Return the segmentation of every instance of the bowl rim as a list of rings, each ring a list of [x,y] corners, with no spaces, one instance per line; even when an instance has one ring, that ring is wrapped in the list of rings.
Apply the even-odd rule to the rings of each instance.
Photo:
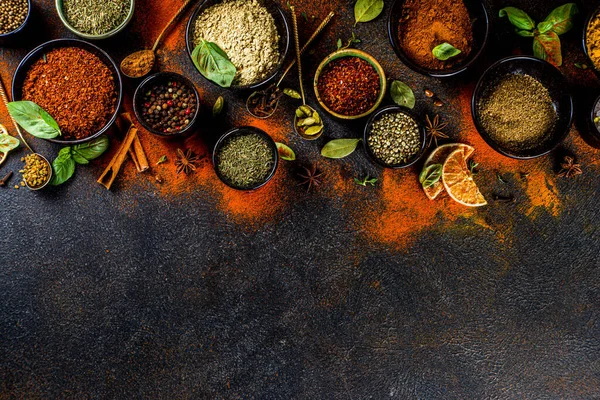
[[[78,47],[87,50],[91,48],[95,51],[103,55],[110,63],[106,63],[101,58],[101,60],[108,68],[113,70],[113,74],[117,77],[116,81],[118,84],[116,89],[117,97],[117,102],[113,115],[104,126],[97,132],[85,138],[73,140],[43,139],[53,143],[65,145],[71,145],[85,143],[95,139],[108,131],[117,119],[123,102],[123,84],[121,75],[119,69],[112,58],[103,50],[97,46],[89,42],[80,39],[64,38],[59,38],[43,43],[32,50],[24,57],[18,65],[13,75],[11,92],[13,101],[22,99],[22,93],[17,93],[17,85],[15,85],[16,79],[18,75],[25,66],[32,58],[37,57],[40,51],[52,46],[57,45],[53,48]]]
[[[12,36],[17,34],[23,30],[27,24],[30,18],[32,9],[32,0],[27,0],[28,6],[27,16],[23,22],[19,27],[12,31],[4,33],[5,34],[0,34],[0,39],[4,39],[12,37]]]
[[[593,120],[596,118],[595,113],[596,108],[600,103],[600,94],[594,101],[591,110],[589,114],[590,119],[590,123],[592,127],[592,134],[595,138],[600,139],[600,129]]]
[[[363,146],[370,159],[380,166],[390,169],[402,169],[410,167],[419,162],[425,153],[427,148],[427,135],[423,124],[413,111],[405,107],[397,105],[388,105],[377,110],[369,119],[365,126],[363,136]],[[385,163],[374,155],[368,143],[368,137],[373,124],[379,117],[390,113],[402,113],[409,116],[417,123],[421,137],[421,147],[418,153],[407,163],[399,165],[390,165]]]
[[[251,126],[243,126],[232,128],[221,136],[216,143],[213,150],[212,159],[213,167],[216,174],[220,181],[230,188],[240,191],[245,192],[256,190],[263,187],[272,180],[276,173],[279,162],[279,155],[275,140],[263,130],[259,128]],[[264,138],[268,142],[270,147],[271,147],[274,158],[273,166],[268,176],[265,181],[248,188],[241,188],[233,185],[223,177],[217,166],[217,162],[218,152],[225,141],[230,137],[247,131],[250,134],[257,134]]]
[[[394,0],[389,10],[387,26],[388,34],[388,38],[393,49],[399,60],[410,69],[422,75],[429,76],[435,78],[451,78],[463,73],[472,67],[480,58],[487,46],[489,39],[491,27],[489,13],[484,2],[480,0],[475,0],[482,9],[483,13],[483,17],[485,24],[485,34],[480,49],[476,52],[469,55],[464,63],[457,67],[444,70],[431,70],[420,66],[411,60],[404,52],[399,45],[396,44],[396,32],[393,31],[393,11],[397,3],[404,0]]]
[[[487,144],[498,153],[510,158],[520,160],[530,160],[542,157],[550,153],[558,147],[567,137],[571,129],[574,118],[574,102],[572,93],[568,88],[568,83],[562,73],[554,66],[546,61],[530,56],[521,55],[517,56],[509,56],[497,61],[485,70],[479,79],[472,94],[471,103],[471,116],[477,131]],[[494,141],[480,123],[478,108],[476,103],[478,94],[483,90],[484,81],[495,68],[502,64],[515,61],[518,62],[531,62],[550,67],[558,74],[563,81],[563,86],[569,100],[568,120],[569,122],[563,132],[552,140],[552,144],[547,149],[540,153],[526,156],[514,154],[504,149]]]
[[[290,24],[282,7],[276,1],[270,0],[263,0],[269,3],[281,17],[283,23],[281,27],[277,26],[277,22],[274,17],[277,28],[283,30],[279,34],[284,38],[285,48],[280,53],[280,61],[278,66],[274,68],[272,73],[262,80],[249,85],[233,85],[228,88],[224,88],[211,81],[198,71],[193,61],[192,54],[194,49],[193,40],[194,23],[199,16],[200,12],[210,0],[202,0],[195,7],[190,16],[186,25],[185,32],[186,51],[189,59],[192,63],[193,69],[204,79],[211,84],[221,89],[230,90],[253,90],[265,86],[275,80],[281,73],[291,45],[291,31]]]
[[[106,33],[101,34],[97,35],[88,34],[81,32],[76,29],[68,22],[66,17],[63,12],[63,4],[64,0],[55,0],[55,7],[59,18],[65,27],[72,32],[77,35],[83,38],[91,40],[101,40],[109,38],[117,34],[125,28],[129,23],[132,19],[135,11],[135,0],[130,0],[130,6],[127,17],[125,19],[121,24],[114,29]]]
[[[195,123],[197,121],[200,111],[200,95],[194,83],[189,79],[179,73],[167,71],[163,71],[152,74],[143,80],[136,88],[133,97],[133,110],[136,118],[144,129],[155,135],[165,138],[174,138],[184,136],[194,129]],[[187,86],[191,87],[196,98],[197,105],[195,113],[188,126],[184,129],[175,133],[167,134],[155,130],[147,125],[142,116],[139,110],[138,100],[142,90],[153,81],[157,81],[167,77],[171,77],[175,80],[181,81]]]
[[[357,120],[369,116],[379,108],[384,99],[387,92],[387,79],[385,71],[379,62],[371,55],[363,50],[353,49],[341,49],[331,53],[324,58],[319,65],[315,73],[313,80],[313,89],[318,105],[331,115],[339,119],[346,120]],[[324,68],[332,62],[345,57],[356,57],[368,62],[376,71],[380,79],[381,90],[375,103],[368,111],[358,115],[351,116],[340,114],[335,112],[325,105],[319,93],[318,86],[319,79]]]

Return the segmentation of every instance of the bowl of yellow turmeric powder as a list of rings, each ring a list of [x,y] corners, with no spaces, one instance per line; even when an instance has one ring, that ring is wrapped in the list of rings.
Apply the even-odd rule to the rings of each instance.
[[[593,67],[597,72],[600,71],[600,7],[596,7],[592,13],[588,17],[584,26],[583,37],[583,45],[585,53],[591,62]]]

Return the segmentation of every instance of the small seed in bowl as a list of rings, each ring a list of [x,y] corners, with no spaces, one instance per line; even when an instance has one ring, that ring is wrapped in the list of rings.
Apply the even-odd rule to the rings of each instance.
[[[17,29],[25,22],[28,12],[28,4],[27,0],[2,0],[0,3],[0,34],[4,34],[9,33]]]
[[[26,184],[32,188],[37,188],[46,184],[50,176],[50,167],[46,161],[37,154],[30,154],[21,159],[25,164],[24,169],[20,171],[23,178],[22,186]]]
[[[375,157],[385,164],[391,166],[403,165],[409,162],[414,156],[418,154],[421,148],[421,136],[417,122],[411,117],[405,113],[397,112],[385,114],[376,120],[375,120],[371,127],[367,140],[369,148]]]

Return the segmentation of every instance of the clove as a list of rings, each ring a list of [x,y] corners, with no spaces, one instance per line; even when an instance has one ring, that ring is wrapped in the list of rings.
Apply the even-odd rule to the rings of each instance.
[[[1,179],[0,180],[0,186],[2,186],[2,187],[6,185],[12,176],[13,175],[13,171],[10,171],[8,174]]]

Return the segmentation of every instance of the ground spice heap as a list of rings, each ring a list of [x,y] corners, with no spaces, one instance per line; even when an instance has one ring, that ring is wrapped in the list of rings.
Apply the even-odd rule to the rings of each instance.
[[[196,96],[193,90],[185,84],[174,81],[169,81],[165,82],[161,82],[151,86],[143,95],[141,100],[142,112],[142,118],[145,124],[154,130],[168,135],[180,132],[188,127],[197,110],[197,103]]]
[[[198,18],[195,25],[195,45],[199,44],[201,39],[215,43],[224,51],[237,69],[237,74],[233,84],[244,86],[256,83],[266,78],[278,65],[281,57],[279,46],[280,37],[273,17],[265,7],[256,0],[232,0],[219,3],[207,8]]]
[[[70,47],[54,49],[32,65],[24,81],[22,94],[23,100],[33,101],[48,112],[57,122],[62,132],[62,139],[82,139],[93,135],[105,126],[115,112],[117,101],[116,85],[111,71],[96,55],[79,48]]]
[[[412,160],[414,156],[418,154],[422,146],[421,136],[417,122],[411,117],[404,113],[389,113],[382,116],[375,121],[371,127],[367,141],[369,148],[375,157],[387,166],[397,166],[406,164]]]
[[[376,104],[381,88],[380,78],[376,70],[369,62],[357,57],[344,57],[333,61],[326,66],[320,75],[317,86],[320,98],[327,107],[336,113],[347,116],[354,116],[362,114],[368,111]]]
[[[586,31],[586,44],[589,56],[594,65],[598,69],[600,69],[600,12],[595,14],[593,18],[591,19]]]
[[[63,0],[63,12],[69,24],[78,31],[85,34],[94,35],[101,35],[112,31],[119,27],[127,18],[131,4],[131,0]]]
[[[267,180],[273,168],[274,162],[274,158],[272,149],[268,142],[261,136],[257,134],[247,134],[232,137],[227,140],[219,151],[216,166],[224,180],[235,187],[243,189],[250,188],[263,183]]]
[[[463,60],[471,54],[473,43],[473,33],[469,13],[462,0],[449,1],[445,0],[407,0],[403,6],[398,29],[398,37],[400,45],[411,60],[425,68],[435,70],[441,70],[450,68]],[[439,60],[431,53],[435,47],[446,42],[450,44],[461,51],[459,55],[446,61]]]
[[[549,91],[541,83],[531,76],[523,74],[505,76],[501,81],[486,94],[479,104],[482,125],[493,140],[512,150],[527,150],[537,147],[548,139],[555,125],[557,117]]]
[[[0,3],[0,34],[5,34],[13,31],[17,29],[25,22],[28,11],[28,5],[27,0],[2,0]]]

